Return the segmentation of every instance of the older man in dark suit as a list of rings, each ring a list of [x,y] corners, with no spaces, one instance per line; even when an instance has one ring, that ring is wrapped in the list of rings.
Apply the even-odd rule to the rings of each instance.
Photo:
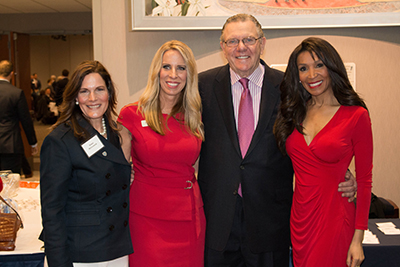
[[[19,123],[21,123],[31,148],[32,155],[37,154],[37,141],[27,102],[24,94],[22,90],[10,84],[13,73],[13,67],[12,63],[6,60],[0,61],[0,170],[10,170],[14,173],[21,173],[22,156],[24,152],[24,148]]]
[[[220,45],[229,64],[199,74],[199,86],[203,107],[203,121],[205,129],[205,140],[201,149],[198,180],[202,194],[207,222],[206,233],[205,266],[224,266],[228,267],[242,266],[285,267],[289,266],[290,227],[289,221],[292,198],[293,171],[290,159],[279,152],[273,133],[273,128],[280,99],[279,87],[283,77],[283,73],[268,67],[260,57],[263,52],[266,41],[260,24],[252,15],[238,14],[227,19],[222,31]],[[345,189],[352,196],[355,190],[354,181],[349,181]]]

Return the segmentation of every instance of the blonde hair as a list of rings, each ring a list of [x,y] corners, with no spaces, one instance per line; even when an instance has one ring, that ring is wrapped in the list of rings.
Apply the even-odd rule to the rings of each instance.
[[[198,79],[196,62],[193,54],[190,48],[182,42],[176,40],[172,40],[163,44],[156,53],[153,59],[150,67],[147,86],[139,99],[138,106],[138,111],[141,112],[150,128],[161,135],[165,135],[165,132],[168,128],[167,122],[168,118],[172,117],[178,120],[180,119],[175,116],[179,113],[183,114],[184,120],[184,124],[188,132],[204,141],[204,133],[203,124],[201,120],[201,100],[198,88]],[[187,77],[186,84],[181,93],[177,102],[173,108],[166,121],[163,120],[160,104],[160,80],[159,75],[162,65],[162,61],[164,53],[170,50],[174,50],[179,52],[183,58],[187,69]]]

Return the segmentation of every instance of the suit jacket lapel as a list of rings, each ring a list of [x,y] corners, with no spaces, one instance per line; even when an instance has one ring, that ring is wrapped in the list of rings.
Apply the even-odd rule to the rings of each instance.
[[[275,107],[280,100],[279,90],[273,89],[280,86],[281,79],[275,75],[271,68],[270,69],[262,59],[260,64],[263,64],[265,68],[265,72],[264,74],[260,105],[260,111],[259,120],[247,153],[247,155],[256,147],[258,142],[261,138],[264,133],[265,128],[271,123],[275,122],[270,120],[275,118],[272,117]]]
[[[225,65],[220,71],[217,75],[214,84],[214,92],[216,96],[219,105],[219,109],[222,115],[224,122],[226,128],[229,136],[234,147],[238,154],[240,155],[240,150],[235,120],[234,116],[234,112],[232,100],[231,84],[229,70],[229,65]]]
[[[116,163],[126,165],[130,165],[125,158],[120,148],[119,140],[118,139],[118,135],[114,134],[109,128],[107,119],[106,118],[107,132],[108,139],[106,139],[99,134],[82,116],[78,115],[77,118],[78,123],[88,131],[90,138],[96,135],[98,135],[100,139],[104,146],[103,148],[102,148],[93,155],[93,157],[99,157],[105,160],[116,162]]]
[[[125,158],[123,153],[121,149],[116,147],[116,146],[109,141],[103,137],[101,136],[100,138],[105,146],[97,152],[94,156],[100,157],[104,159],[105,160],[112,161],[119,164],[126,165],[130,166],[130,165]],[[112,133],[108,135],[110,137],[109,138],[114,135],[116,139],[117,138],[119,137],[110,131],[107,131]]]

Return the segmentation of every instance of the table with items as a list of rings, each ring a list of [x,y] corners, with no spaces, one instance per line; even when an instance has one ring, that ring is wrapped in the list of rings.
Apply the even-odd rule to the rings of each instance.
[[[362,267],[377,267],[400,266],[400,219],[370,219],[368,225],[369,231],[366,231],[363,244],[364,251],[365,255],[365,259],[361,266]]]
[[[6,196],[12,199],[22,219],[23,225],[23,229],[21,229],[17,232],[16,247],[14,251],[0,251],[0,266],[4,267],[13,266],[36,267],[40,267],[44,266],[44,259],[43,242],[38,239],[42,228],[41,224],[40,203],[40,190],[37,182],[29,182],[21,181],[19,184],[19,188],[15,189],[12,196]],[[2,196],[4,197],[6,193],[3,188]]]

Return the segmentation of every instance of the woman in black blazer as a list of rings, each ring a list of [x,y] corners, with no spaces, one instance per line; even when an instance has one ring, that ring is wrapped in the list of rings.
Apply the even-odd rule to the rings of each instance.
[[[97,266],[128,266],[128,255],[133,252],[129,231],[128,217],[129,213],[129,188],[131,167],[121,149],[120,134],[117,125],[113,119],[115,115],[116,98],[115,89],[109,74],[102,64],[97,61],[84,61],[76,69],[64,92],[60,118],[52,128],[52,132],[46,137],[41,148],[41,158],[40,179],[43,231],[41,237],[45,245],[45,252],[49,266],[80,266],[83,262],[86,266],[93,263]]]

